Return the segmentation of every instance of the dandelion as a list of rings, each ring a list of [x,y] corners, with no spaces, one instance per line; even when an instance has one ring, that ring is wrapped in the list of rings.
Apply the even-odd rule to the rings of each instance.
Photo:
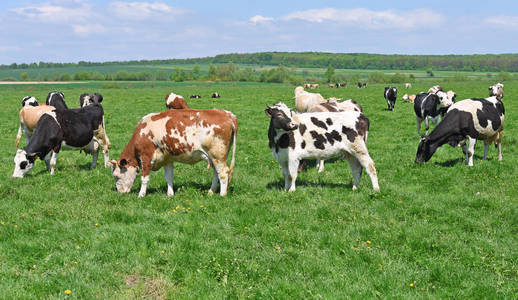
[[[204,208],[204,205],[200,205],[200,208]]]
[[[79,263],[76,261],[72,261],[74,262],[72,263],[77,265]]]
[[[410,285],[410,287],[414,287],[414,282],[411,282]]]
[[[248,230],[248,227],[246,226],[245,225],[244,230]]]
[[[95,223],[95,226],[98,227],[100,225],[97,223]]]
[[[114,263],[117,265],[119,265],[119,262],[117,261]]]
[[[71,290],[68,289],[63,292],[67,295],[70,295],[71,294]]]
[[[15,229],[18,228],[18,225],[15,224],[14,227]]]
[[[5,222],[3,221],[1,221],[0,224],[4,226],[5,226]]]
[[[161,254],[165,254],[165,250],[161,250]]]
[[[369,240],[368,239],[367,244],[371,244],[371,241]]]

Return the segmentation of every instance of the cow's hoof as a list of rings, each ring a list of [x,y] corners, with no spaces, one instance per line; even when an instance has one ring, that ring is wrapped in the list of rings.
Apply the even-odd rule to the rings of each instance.
[[[147,194],[143,193],[139,193],[138,196],[138,198],[142,198]]]
[[[208,191],[208,195],[212,196],[214,193],[214,191],[210,190]]]
[[[352,189],[354,191],[356,191],[358,189],[357,186],[353,186]]]

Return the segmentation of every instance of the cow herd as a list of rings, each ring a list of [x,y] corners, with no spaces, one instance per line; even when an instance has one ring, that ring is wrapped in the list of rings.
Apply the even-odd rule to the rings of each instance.
[[[225,196],[232,177],[235,162],[238,122],[234,113],[219,109],[201,110],[189,108],[184,97],[170,92],[165,98],[166,111],[148,114],[139,121],[129,141],[118,160],[109,160],[110,142],[106,134],[102,94],[82,94],[79,98],[80,107],[71,109],[66,105],[64,93],[50,91],[45,102],[40,105],[34,97],[24,96],[19,114],[20,122],[15,144],[17,148],[23,132],[26,142],[25,148],[17,150],[14,160],[15,166],[13,177],[21,178],[34,167],[36,158],[43,160],[49,172],[53,175],[58,153],[63,149],[76,149],[92,155],[91,169],[96,167],[99,151],[103,151],[105,167],[111,167],[117,191],[123,193],[130,192],[139,171],[141,178],[139,197],[145,197],[151,171],[156,171],[163,167],[168,195],[173,196],[173,171],[175,162],[193,164],[203,160],[214,170],[209,194],[219,192],[221,196]],[[342,101],[338,98],[325,99],[321,94],[306,92],[304,87],[312,89],[311,85],[295,87],[295,113],[282,101],[267,107],[264,112],[270,119],[268,130],[268,143],[274,157],[280,165],[284,176],[286,190],[291,192],[296,190],[296,179],[304,160],[316,158],[319,172],[324,171],[324,160],[339,157],[347,160],[352,171],[353,181],[352,189],[357,190],[363,170],[368,174],[374,191],[379,191],[378,177],[375,164],[369,154],[366,143],[370,126],[370,122],[359,103],[352,99]],[[415,162],[427,162],[439,147],[445,144],[462,147],[468,165],[473,166],[474,148],[477,140],[484,141],[484,160],[492,142],[498,149],[498,160],[502,160],[501,145],[505,111],[502,101],[504,94],[504,85],[499,83],[489,87],[489,98],[472,98],[455,102],[456,94],[452,91],[444,92],[441,86],[432,86],[427,93],[422,92],[416,95],[404,95],[402,99],[412,99],[417,123],[417,133],[421,138],[417,150]],[[385,87],[384,94],[389,111],[394,110],[397,94],[396,87]],[[421,133],[421,122],[425,123],[425,135]],[[429,122],[436,124],[429,135]],[[231,151],[231,163],[227,166],[227,158]],[[220,95],[214,92],[211,97],[216,98]],[[200,97],[192,94],[191,99]]]

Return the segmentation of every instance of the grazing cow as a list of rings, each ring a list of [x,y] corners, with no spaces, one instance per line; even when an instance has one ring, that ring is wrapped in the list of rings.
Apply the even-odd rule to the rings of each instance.
[[[435,125],[439,122],[449,106],[450,106],[454,103],[448,98],[446,92],[440,91],[435,94],[419,93],[421,94],[416,95],[414,103],[414,111],[416,116],[417,126],[417,131],[418,135],[422,136],[420,131],[421,125],[424,119],[426,131],[424,135],[428,135],[429,125],[430,119]]]
[[[304,83],[306,84],[303,84],[304,89],[308,89],[311,88],[312,84],[308,83]]]
[[[295,184],[298,173],[298,167],[301,159],[327,159],[338,156],[345,155],[351,168],[354,180],[352,189],[356,190],[360,182],[363,166],[370,177],[374,191],[379,191],[378,180],[375,165],[368,153],[365,141],[369,127],[369,120],[362,113],[354,111],[347,111],[336,113],[315,113],[293,114],[285,104],[281,102],[265,110],[266,115],[271,118],[268,131],[269,145],[274,157],[278,161],[282,168],[285,180],[285,189],[291,192],[296,190]]]
[[[82,150],[93,155],[91,168],[95,168],[97,161],[99,145],[103,146],[105,157],[105,166],[109,166],[108,157],[108,142],[104,131],[103,120],[103,110],[101,104],[91,104],[79,109],[60,109],[66,105],[62,93],[58,92],[52,92],[47,99],[47,103],[52,103],[56,109],[42,115],[27,146],[23,149],[18,149],[14,159],[15,165],[15,169],[13,173],[13,177],[22,177],[33,168],[36,157],[44,160],[50,173],[54,175],[54,169],[59,151],[63,146],[63,149],[69,148]]]
[[[100,94],[96,93],[92,94],[85,93],[81,95],[80,94],[79,103],[80,101],[80,106],[81,108],[91,104],[99,104],[102,102],[103,98],[104,97]]]
[[[335,87],[335,84],[330,83],[329,82],[328,87],[333,88]]]
[[[363,87],[366,88],[367,87],[367,83],[365,83],[367,82],[363,83]]]
[[[343,102],[337,102],[338,98],[329,98],[327,103],[323,103],[312,107],[308,112],[334,112],[353,111],[362,112],[362,106],[353,99],[344,100]],[[317,160],[318,172],[319,173],[323,172],[325,167],[324,164],[324,159],[320,160]],[[367,141],[367,135],[364,140]]]
[[[489,96],[495,96],[498,98],[496,99],[502,100],[504,96],[504,85],[500,83],[498,83],[489,87]]]
[[[311,84],[310,87],[310,89],[314,89],[319,88],[319,84]]]
[[[169,93],[165,98],[166,108],[169,109],[185,109],[189,108],[185,100],[182,96],[174,94],[175,93]]]
[[[444,89],[441,86],[437,85],[433,86],[428,90],[429,95],[430,94],[434,94],[438,92],[438,91],[442,91]]]
[[[31,106],[35,107],[39,105],[36,98],[31,96],[27,96],[22,99],[22,107]]]
[[[388,110],[392,111],[394,108],[395,103],[397,98],[397,88],[395,87],[385,87],[384,94],[384,96],[387,102],[388,108]]]
[[[212,92],[211,98],[220,98],[220,96],[218,92],[214,92],[213,94]]]
[[[202,160],[209,160],[214,170],[210,194],[214,193],[220,185],[220,195],[225,196],[232,176],[235,159],[236,141],[238,125],[236,117],[230,112],[221,110],[204,110],[187,109],[183,110],[170,110],[160,113],[153,113],[146,116],[137,124],[131,139],[124,149],[118,161],[111,161],[114,166],[112,173],[115,178],[117,191],[121,193],[129,193],[139,170],[141,171],[141,187],[138,196],[141,197],[145,196],[150,173],[164,167],[164,174],[167,184],[167,194],[173,197],[173,162],[193,164]],[[230,169],[227,165],[227,157],[232,143],[233,148]]]
[[[200,95],[196,95],[194,94],[189,97],[192,99],[199,99],[202,97]]]
[[[340,87],[346,87],[347,85],[347,83],[340,83],[340,85],[339,83]]]
[[[362,86],[363,86],[361,82],[358,82],[357,85],[358,88],[362,88]]]
[[[405,88],[407,89],[412,88],[412,84],[410,83],[405,83]]]
[[[17,135],[15,142],[15,147],[18,147],[23,132],[25,136],[26,144],[28,144],[31,137],[39,119],[45,113],[54,110],[54,106],[47,106],[44,102],[41,106],[37,104],[37,100],[33,97],[28,96],[23,98],[22,103],[22,107],[19,112],[20,123]]]
[[[494,96],[487,98],[462,100],[450,106],[442,122],[437,125],[429,135],[422,138],[416,154],[416,162],[424,162],[428,161],[439,147],[447,143],[453,147],[461,146],[466,157],[466,162],[469,166],[473,166],[473,158],[476,140],[484,140],[484,154],[483,159],[486,159],[489,146],[493,141],[498,149],[498,161],[502,160],[501,144],[505,110],[502,102]],[[469,149],[466,145],[466,139],[469,143]]]
[[[299,86],[297,87],[296,87],[294,91],[296,108],[298,112],[307,112],[312,106],[319,105],[317,104],[328,102],[318,93],[310,93],[306,91],[304,91],[303,87]]]

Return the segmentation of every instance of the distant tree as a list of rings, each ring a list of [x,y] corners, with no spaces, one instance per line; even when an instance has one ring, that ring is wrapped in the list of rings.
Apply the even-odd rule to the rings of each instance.
[[[330,64],[327,68],[326,73],[325,71],[325,76],[327,80],[327,82],[331,82],[332,79],[335,73],[335,70],[334,69]]]
[[[28,73],[26,72],[24,72],[20,74],[20,79],[23,81],[28,81],[29,79]]]
[[[430,77],[434,77],[434,74],[432,70],[428,69],[429,70],[426,70],[427,75]]]
[[[217,75],[217,71],[215,66],[212,63],[209,67],[208,74],[209,79],[215,79]]]
[[[192,72],[193,76],[194,77],[192,78],[196,80],[200,78],[201,74],[200,67],[196,64],[193,68]]]
[[[59,79],[61,81],[70,81],[72,79],[70,75],[66,73],[65,73],[61,74],[61,75]]]

